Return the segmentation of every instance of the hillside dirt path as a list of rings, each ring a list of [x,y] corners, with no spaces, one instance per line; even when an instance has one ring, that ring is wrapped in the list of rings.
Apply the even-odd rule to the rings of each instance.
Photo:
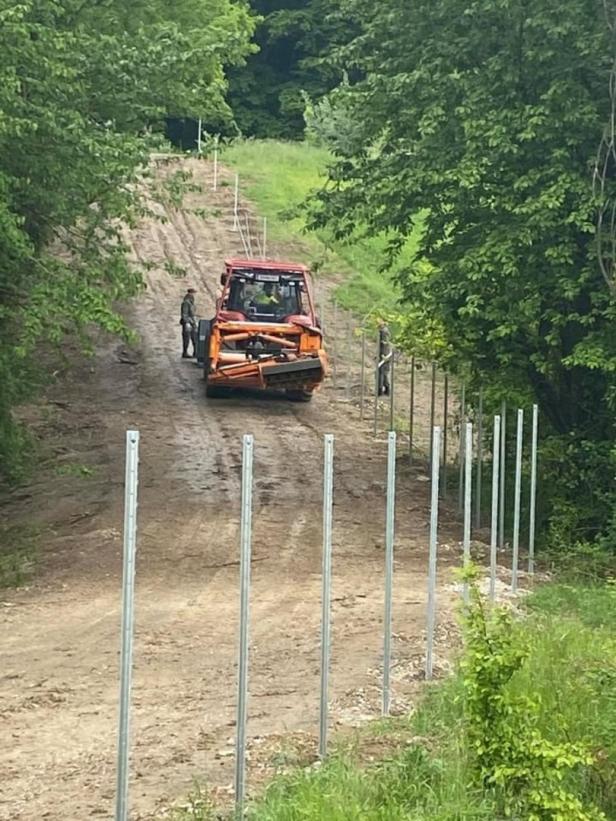
[[[135,255],[157,263],[148,276],[147,289],[128,311],[129,320],[141,337],[136,350],[102,340],[95,358],[59,375],[33,425],[53,443],[51,462],[28,488],[0,501],[2,518],[17,524],[34,520],[42,527],[40,567],[34,582],[18,591],[0,591],[0,820],[63,821],[112,817],[115,782],[125,430],[131,426],[141,431],[141,456],[130,806],[132,819],[155,819],[188,794],[195,780],[205,784],[217,800],[228,801],[232,782],[238,621],[239,488],[242,433],[255,436],[255,475],[249,722],[250,751],[249,784],[256,789],[293,739],[301,738],[307,758],[315,755],[318,711],[321,532],[322,435],[336,434],[333,584],[332,724],[339,728],[378,716],[382,635],[386,442],[372,438],[369,424],[330,382],[309,406],[247,393],[223,400],[205,400],[201,370],[179,357],[178,305],[187,284],[197,287],[200,315],[210,316],[224,257],[242,251],[232,224],[232,190],[225,185],[214,195],[208,163],[182,159],[204,191],[189,195],[182,210],[165,209],[166,222],[146,221],[131,234]],[[419,469],[411,473],[401,452],[398,483],[394,623],[394,712],[407,709],[422,677],[427,565],[428,484]],[[449,569],[459,555],[457,522],[445,508],[441,536],[437,669],[444,668],[455,598]],[[89,466],[88,476],[53,469],[56,463]],[[188,276],[175,279],[163,268],[166,259],[186,270]],[[328,299],[324,283],[318,299]]]

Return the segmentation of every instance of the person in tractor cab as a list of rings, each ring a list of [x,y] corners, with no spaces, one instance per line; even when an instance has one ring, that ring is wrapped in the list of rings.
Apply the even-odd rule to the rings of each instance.
[[[274,313],[281,304],[281,300],[278,291],[278,287],[271,282],[265,282],[262,290],[253,296],[253,307],[260,313]]]
[[[186,293],[181,304],[181,311],[180,324],[182,328],[182,343],[183,349],[182,354],[182,358],[193,358],[196,354],[196,346],[195,339],[198,320],[197,319],[195,301],[195,288],[189,288]],[[192,354],[189,354],[188,349],[192,342]]]

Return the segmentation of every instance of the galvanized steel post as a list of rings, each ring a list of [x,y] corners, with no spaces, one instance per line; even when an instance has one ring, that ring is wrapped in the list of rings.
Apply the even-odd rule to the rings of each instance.
[[[219,154],[218,141],[218,137],[216,137],[214,152],[213,171],[213,190],[216,192],[218,188],[218,160]]]
[[[507,416],[507,403],[503,401],[501,407],[501,429],[500,462],[499,517],[499,545],[500,549],[504,549],[505,543],[505,503],[506,481],[506,438],[507,428],[506,424]]]
[[[323,504],[323,545],[322,568],[322,608],[321,631],[321,667],[320,692],[319,756],[323,761],[327,754],[328,708],[330,654],[331,640],[331,580],[332,546],[333,492],[333,471],[334,437],[330,433],[324,436],[324,481]]]
[[[351,398],[351,389],[352,367],[353,362],[352,351],[352,315],[350,311],[347,315],[347,360],[345,386],[346,398],[349,402]]]
[[[464,517],[463,540],[463,564],[465,568],[469,566],[471,555],[470,547],[471,543],[472,492],[473,437],[473,423],[467,423],[465,429],[465,471],[464,494]],[[463,589],[464,599],[468,603],[469,595],[468,582],[465,581]]]
[[[437,454],[437,458],[432,460],[431,508],[430,517],[428,591],[427,616],[427,637],[425,675],[427,680],[431,680],[433,676],[433,662],[436,619],[436,591],[437,557],[439,486],[439,470],[441,433],[440,428],[435,427],[431,438],[431,449],[433,454]]]
[[[236,174],[235,177],[234,200],[234,217],[233,230],[237,232],[239,229],[239,174]]]
[[[519,552],[520,515],[521,497],[522,456],[523,444],[523,431],[524,411],[518,408],[517,425],[516,456],[515,471],[514,521],[513,524],[513,549],[512,572],[512,578],[511,587],[513,593],[517,592],[518,582]]]
[[[396,469],[396,431],[390,431],[388,437],[387,492],[386,519],[385,599],[384,630],[383,675],[383,695],[382,712],[384,716],[389,715],[391,698],[390,685],[392,622],[394,557],[395,519]]]
[[[460,408],[459,435],[459,479],[458,510],[462,514],[464,505],[464,462],[465,444],[464,433],[463,435],[466,413],[466,389],[463,383],[461,387]]]
[[[432,369],[431,394],[430,419],[430,431],[433,431],[435,427],[435,412],[436,390],[436,363],[432,362]],[[429,458],[430,469],[432,470],[433,464],[433,454],[434,456],[433,447],[434,439],[432,435],[430,439]],[[440,441],[440,429],[439,431],[439,443]],[[439,464],[440,466],[440,459]]]
[[[409,464],[412,464],[413,456],[414,424],[415,385],[415,356],[411,356],[411,363],[410,388],[409,430]]]
[[[376,438],[378,431],[379,394],[380,384],[380,338],[377,332],[376,364],[375,367],[375,388],[374,411],[374,435]]]
[[[361,347],[361,363],[360,386],[360,419],[364,420],[364,405],[365,383],[366,348],[366,336],[365,329],[362,328]]]
[[[535,569],[535,545],[536,513],[537,473],[538,425],[538,404],[533,405],[532,434],[531,457],[531,475],[530,498],[529,527],[529,574],[534,575]]]
[[[392,346],[390,356],[390,385],[389,389],[390,409],[390,413],[389,430],[391,431],[395,430],[395,375],[396,371],[395,364],[395,350]]]
[[[240,562],[240,613],[237,711],[236,730],[235,787],[235,803],[237,815],[242,816],[245,798],[246,738],[248,686],[249,640],[250,574],[251,566],[252,516],[253,463],[253,451],[254,441],[252,435],[243,435],[241,503]]]
[[[478,530],[481,526],[482,500],[482,485],[483,463],[483,389],[480,387],[479,394],[478,415],[477,438],[477,463],[476,486],[476,526]]]
[[[447,482],[448,478],[447,473],[447,456],[448,434],[448,416],[449,394],[449,377],[448,373],[444,373],[444,380],[443,427],[443,454],[442,463],[443,467],[442,484],[442,493],[444,499],[447,495]]]
[[[134,611],[134,591],[137,524],[139,444],[140,435],[138,431],[127,431],[126,444],[123,570],[120,681],[118,746],[115,821],[127,821],[128,817],[129,750],[130,736],[130,705],[132,674]]]
[[[497,559],[498,517],[499,487],[500,438],[501,432],[501,417],[497,415],[494,418],[493,446],[492,451],[492,488],[491,511],[491,531],[490,554],[490,586],[489,595],[493,602],[495,598]]]
[[[337,353],[338,347],[337,338],[338,316],[338,306],[336,301],[334,301],[333,306],[334,311],[333,318],[332,348],[333,349],[332,366],[332,374],[334,391],[337,391]]]

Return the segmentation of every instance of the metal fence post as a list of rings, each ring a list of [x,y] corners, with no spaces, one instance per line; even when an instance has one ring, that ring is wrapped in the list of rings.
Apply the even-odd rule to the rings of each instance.
[[[506,438],[507,428],[506,424],[507,418],[507,406],[506,401],[502,401],[501,408],[501,440],[500,463],[499,516],[499,546],[501,550],[505,548],[505,504],[506,482]]]
[[[246,737],[248,688],[250,583],[251,559],[252,521],[253,455],[253,447],[254,443],[252,435],[243,435],[242,470],[241,507],[240,584],[240,620],[238,670],[238,684],[236,736],[235,783],[235,801],[236,811],[241,818],[245,800]]]
[[[529,574],[534,575],[535,569],[535,540],[536,518],[537,469],[538,427],[538,404],[533,405],[532,434],[531,469],[530,503],[529,522]]]
[[[501,417],[497,415],[494,418],[494,424],[492,458],[492,487],[491,510],[491,531],[490,554],[490,598],[493,602],[495,597],[497,562],[498,515],[499,487],[500,438],[501,430]]]
[[[347,370],[345,382],[346,401],[350,401],[351,397],[351,380],[352,376],[351,367],[353,361],[352,354],[352,315],[349,311],[347,315]]]
[[[449,393],[449,377],[448,373],[444,373],[444,388],[443,421],[443,457],[442,462],[443,466],[442,487],[442,492],[443,498],[447,498],[447,483],[448,479],[447,474],[447,456],[448,434],[448,415]]]
[[[338,314],[338,306],[336,301],[333,302],[333,331],[332,335],[333,349],[332,374],[334,391],[337,391],[337,353],[338,347],[337,336]]]
[[[364,420],[364,405],[365,383],[366,348],[366,336],[365,329],[362,328],[361,347],[361,364],[360,387],[360,419]]]
[[[523,444],[523,429],[524,411],[518,408],[517,425],[516,456],[515,471],[514,521],[513,526],[513,551],[512,574],[511,588],[513,593],[517,592],[518,584],[519,549],[520,515],[521,493],[522,456]]]
[[[320,690],[319,756],[323,761],[327,754],[328,708],[330,653],[331,641],[331,579],[332,545],[333,493],[333,467],[334,437],[331,433],[324,436],[324,481],[323,504],[323,545],[322,568],[322,610],[321,633],[321,667]]]
[[[473,453],[473,423],[466,423],[465,430],[465,471],[464,494],[464,518],[463,541],[463,562],[464,568],[468,567],[471,557],[471,528],[472,506],[472,475]],[[469,597],[469,590],[468,583],[466,580],[463,587],[464,601],[468,603]]]
[[[413,457],[414,424],[415,387],[415,358],[414,354],[411,358],[410,394],[409,425],[409,464],[412,465]]]
[[[458,510],[462,514],[464,505],[464,463],[465,439],[463,434],[466,414],[466,388],[463,383],[461,387],[460,408],[459,437],[459,480],[458,503]]]
[[[236,174],[235,177],[234,200],[234,219],[233,230],[237,232],[239,229],[239,174]]]
[[[480,387],[479,392],[478,419],[477,434],[477,463],[476,486],[476,526],[479,530],[481,526],[482,500],[483,456],[483,389]]]
[[[430,431],[433,431],[435,426],[435,412],[436,390],[436,364],[434,361],[432,364],[431,398],[430,413]],[[433,449],[434,438],[432,436],[430,440],[429,459],[430,469],[432,469],[434,452]],[[440,429],[439,431],[439,443],[440,441]],[[440,466],[440,457],[439,459],[439,468]]]
[[[388,437],[387,490],[386,525],[385,595],[384,632],[383,671],[383,695],[382,712],[384,716],[389,715],[391,698],[390,683],[391,655],[393,582],[394,562],[395,514],[396,472],[396,431],[390,431]]]
[[[431,439],[431,447],[432,453],[438,454],[439,458],[432,460],[431,485],[431,503],[429,549],[428,595],[427,612],[427,636],[425,674],[426,680],[431,680],[433,676],[433,661],[436,618],[436,591],[438,526],[439,482],[440,444],[441,433],[440,428],[434,427]]]
[[[218,188],[218,159],[219,155],[218,140],[218,136],[215,142],[214,154],[213,169],[213,190],[216,192]]]
[[[130,430],[126,435],[126,448],[123,563],[120,685],[117,772],[116,804],[115,815],[116,821],[127,821],[128,817],[129,751],[130,733],[130,703],[132,674],[134,607],[134,591],[138,496],[139,432]]]
[[[389,430],[391,431],[395,430],[395,376],[396,372],[395,363],[395,350],[392,346],[391,350],[390,369],[390,386],[389,390],[390,408],[390,415]]]
[[[375,367],[375,389],[374,412],[374,435],[376,438],[378,431],[379,396],[380,380],[380,338],[377,332],[376,364]]]

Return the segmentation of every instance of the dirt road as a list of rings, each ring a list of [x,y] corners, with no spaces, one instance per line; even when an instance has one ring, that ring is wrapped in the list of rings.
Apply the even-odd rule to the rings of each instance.
[[[17,592],[0,591],[1,642],[0,677],[0,820],[111,818],[115,783],[124,431],[136,426],[142,435],[132,740],[131,819],[154,819],[189,792],[196,778],[220,798],[228,794],[232,778],[238,601],[238,523],[241,435],[250,431],[255,437],[255,488],[249,724],[252,786],[271,768],[274,751],[283,735],[302,733],[310,755],[317,726],[320,598],[322,434],[336,435],[332,715],[335,725],[349,725],[378,715],[382,621],[385,443],[375,441],[352,405],[338,400],[329,384],[310,406],[246,394],[223,400],[205,400],[201,370],[179,358],[178,302],[187,284],[196,285],[201,315],[210,313],[224,256],[242,251],[232,225],[230,188],[212,194],[210,171],[204,162],[186,161],[205,191],[190,195],[183,210],[167,209],[165,224],[149,220],[131,237],[137,256],[157,262],[129,316],[142,341],[134,351],[106,341],[94,359],[61,376],[36,424],[55,441],[55,457],[67,470],[44,469],[29,489],[4,502],[2,513],[16,522],[34,519],[43,527],[41,569],[36,582]],[[396,540],[394,710],[406,709],[421,676],[426,588],[427,482],[407,469],[401,457]],[[457,557],[457,528],[445,517],[440,571],[440,644],[447,644],[452,599],[448,566]],[[174,278],[163,267],[167,259],[186,270],[187,277]]]

